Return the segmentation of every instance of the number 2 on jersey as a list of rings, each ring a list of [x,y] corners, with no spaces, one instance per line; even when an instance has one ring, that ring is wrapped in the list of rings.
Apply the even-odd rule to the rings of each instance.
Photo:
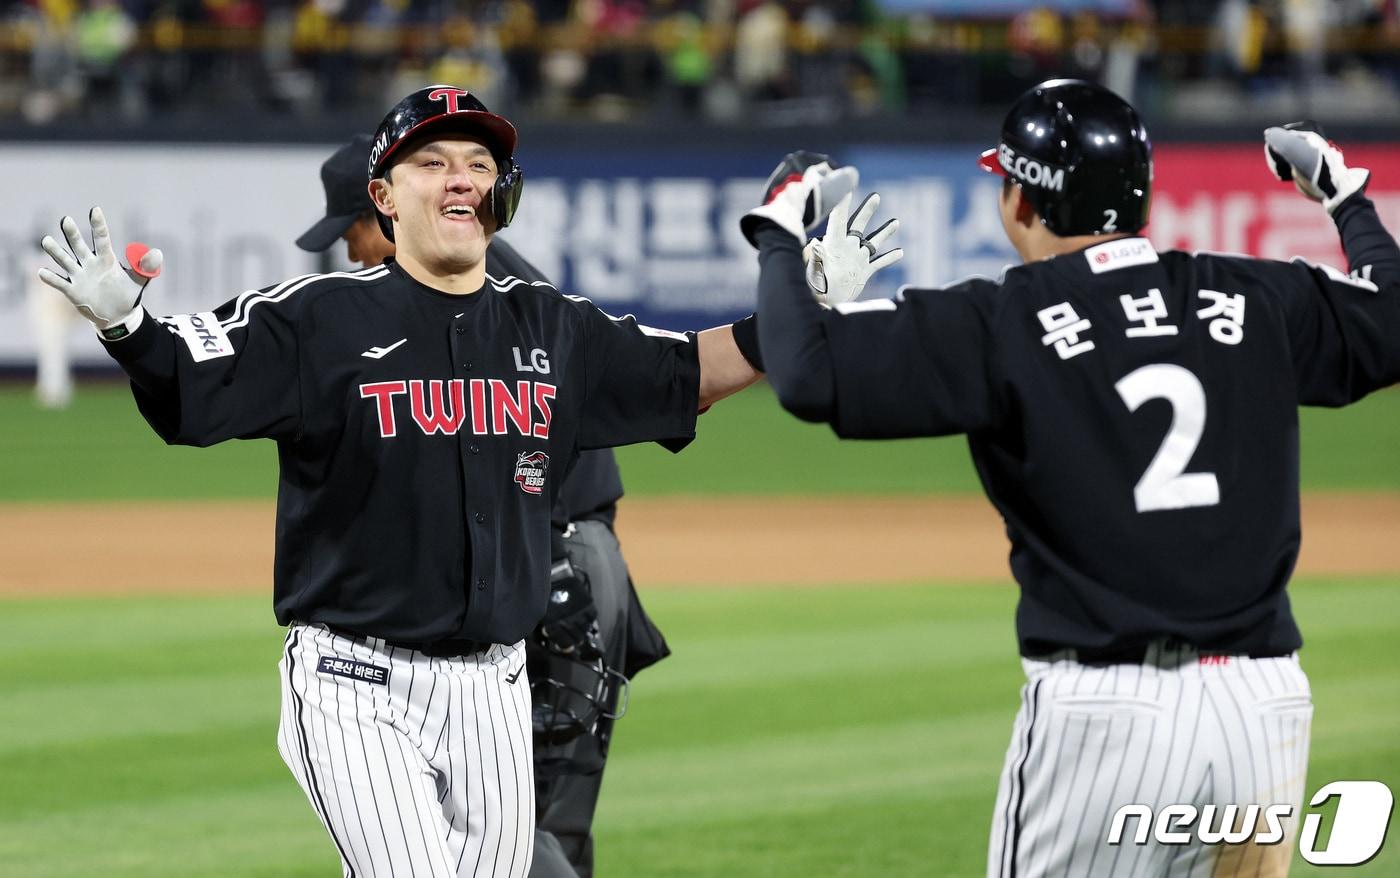
[[[1204,387],[1191,371],[1173,364],[1153,364],[1136,369],[1116,383],[1115,387],[1130,411],[1134,412],[1144,403],[1153,399],[1166,399],[1174,408],[1171,425],[1156,454],[1135,486],[1134,497],[1137,511],[1142,512],[1218,505],[1219,489],[1215,473],[1184,473],[1204,431],[1206,411]]]

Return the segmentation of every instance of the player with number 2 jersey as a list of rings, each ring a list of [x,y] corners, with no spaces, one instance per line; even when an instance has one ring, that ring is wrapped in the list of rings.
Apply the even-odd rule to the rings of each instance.
[[[1295,652],[1303,643],[1285,592],[1300,548],[1298,405],[1341,406],[1400,379],[1400,250],[1364,194],[1367,171],[1345,168],[1339,151],[1304,124],[1268,130],[1271,170],[1326,206],[1340,232],[1352,273],[1314,264],[1156,250],[1145,236],[1151,180],[1151,145],[1137,113],[1116,95],[1090,83],[1052,80],[1018,100],[983,166],[1005,177],[1000,202],[1003,225],[1024,262],[996,281],[975,278],[944,289],[904,289],[896,298],[818,309],[803,289],[798,240],[772,225],[760,229],[760,338],[769,377],[785,407],[807,420],[828,421],[843,438],[891,438],[965,433],[986,492],[1005,520],[1020,597],[1016,629],[1028,680],[1003,774],[990,845],[989,875],[1278,875],[1287,871],[1290,845],[1107,844],[1111,817],[1125,804],[1290,804],[1295,819],[1301,806],[1312,705]]]

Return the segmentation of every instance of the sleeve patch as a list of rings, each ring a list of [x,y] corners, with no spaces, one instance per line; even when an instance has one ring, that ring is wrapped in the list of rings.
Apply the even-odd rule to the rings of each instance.
[[[200,362],[234,355],[235,350],[225,330],[212,312],[201,312],[190,314],[174,315],[166,320],[176,329],[177,335],[187,344],[193,362]]]
[[[648,336],[672,339],[678,341],[685,342],[689,342],[689,338],[685,334],[668,330],[651,327],[638,323],[637,327],[639,331]]]

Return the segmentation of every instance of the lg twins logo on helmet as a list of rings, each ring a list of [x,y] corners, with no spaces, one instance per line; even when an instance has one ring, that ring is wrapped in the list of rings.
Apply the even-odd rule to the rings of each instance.
[[[428,92],[427,99],[433,101],[445,100],[447,114],[460,112],[459,103],[460,98],[468,96],[469,92],[462,89],[450,87],[441,87]]]
[[[1025,182],[1056,192],[1063,191],[1064,176],[1065,172],[1063,168],[1056,168],[1032,158],[1019,155],[1006,144],[1000,144],[998,148],[998,160],[1003,169],[1010,175]]]
[[[542,493],[549,459],[547,453],[537,451],[535,452],[522,452],[518,454],[514,476],[514,480],[520,487],[523,492],[533,495],[538,495]]]

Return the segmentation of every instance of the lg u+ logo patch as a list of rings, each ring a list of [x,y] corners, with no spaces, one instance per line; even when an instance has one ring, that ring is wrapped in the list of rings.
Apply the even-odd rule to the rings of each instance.
[[[1150,805],[1123,805],[1113,816],[1106,842],[1111,845],[1147,843],[1149,836],[1161,845],[1185,845],[1197,840],[1206,845],[1276,845],[1286,839],[1285,821],[1294,815],[1292,804],[1205,806],[1201,808],[1187,804],[1167,805],[1154,814]],[[1314,865],[1362,865],[1374,857],[1383,846],[1393,810],[1393,796],[1389,788],[1379,781],[1336,781],[1319,788],[1308,804],[1314,810],[1335,798],[1338,803],[1330,825],[1330,836],[1318,846],[1325,815],[1316,812],[1304,814],[1298,848],[1303,859]]]

